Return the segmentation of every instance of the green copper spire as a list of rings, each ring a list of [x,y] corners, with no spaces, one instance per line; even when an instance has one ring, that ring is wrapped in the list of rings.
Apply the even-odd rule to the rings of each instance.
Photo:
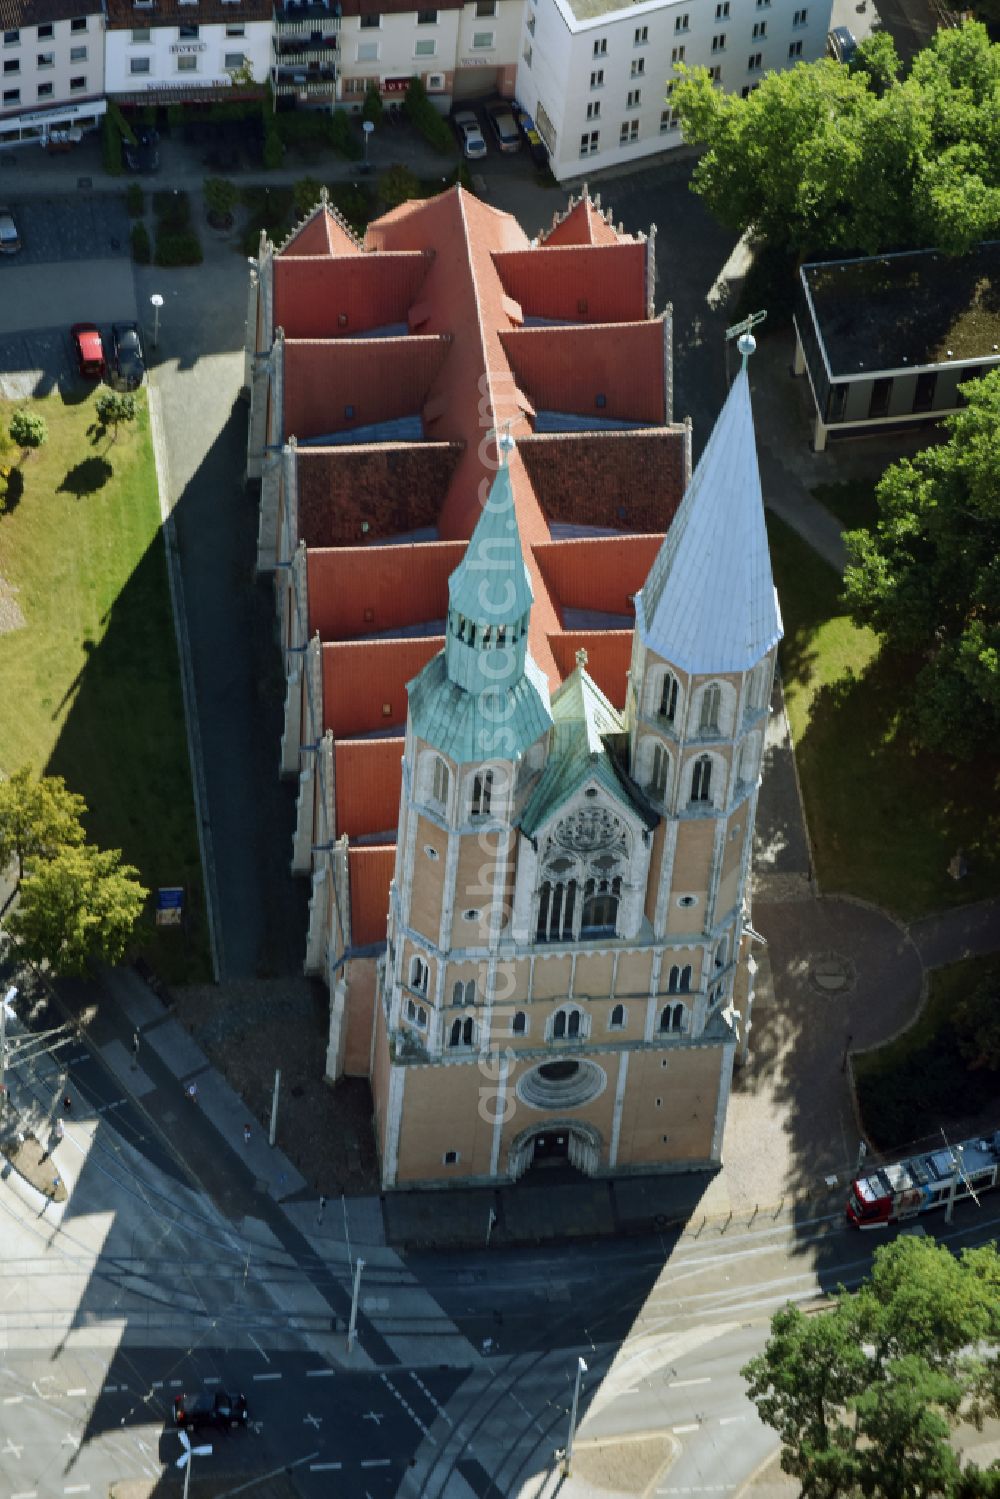
[[[533,594],[522,550],[507,460],[511,439],[499,438],[500,465],[463,559],[449,580],[449,607],[446,648],[447,674],[452,681],[472,693],[512,686],[523,675],[527,645],[527,633]]]

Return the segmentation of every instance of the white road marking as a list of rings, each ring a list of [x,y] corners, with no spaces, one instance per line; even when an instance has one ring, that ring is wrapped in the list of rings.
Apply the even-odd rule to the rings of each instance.
[[[360,1464],[361,1468],[369,1468],[386,1466],[390,1466],[390,1459],[384,1458],[382,1459],[362,1460]]]
[[[270,1359],[252,1333],[247,1335],[264,1359],[266,1363],[270,1364]]]
[[[87,1393],[86,1388],[76,1388],[66,1391],[67,1397],[85,1397]]]
[[[89,1492],[92,1485],[88,1484],[65,1486],[63,1492],[68,1495]]]
[[[404,1409],[411,1419],[419,1428],[431,1445],[437,1445],[434,1439],[430,1434],[428,1428],[386,1374],[382,1372],[381,1379]]]
[[[116,1393],[120,1387],[117,1385],[108,1384],[104,1386],[104,1393]]]
[[[671,1428],[672,1434],[681,1434],[699,1430],[701,1424],[696,1422],[690,1424],[675,1426]]]
[[[23,1402],[23,1395],[4,1397],[3,1404],[6,1405],[18,1404]]]
[[[281,1372],[265,1372],[261,1373],[255,1373],[252,1377],[254,1381],[270,1381],[279,1380],[283,1377]]]
[[[435,1398],[429,1389],[415,1372],[410,1371],[410,1377],[417,1385],[421,1390],[427,1399],[434,1407],[440,1416],[445,1420],[448,1425],[453,1426],[454,1423],[451,1417],[445,1409]]]
[[[183,1388],[183,1381],[178,1379],[169,1381],[170,1388]]]
[[[671,1388],[680,1388],[701,1385],[711,1382],[711,1377],[702,1377],[676,1381],[670,1381],[668,1387]]]
[[[151,1388],[155,1390],[164,1388],[163,1381],[153,1381],[151,1387]]]
[[[15,1444],[8,1438],[0,1455],[7,1456],[12,1456],[20,1460],[24,1448]]]
[[[341,1462],[327,1462],[323,1463],[314,1463],[310,1464],[310,1471],[330,1471],[339,1470],[343,1467]]]
[[[11,1499],[37,1499],[37,1491],[20,1491],[17,1493],[11,1495]]]
[[[217,1385],[221,1383],[221,1377],[207,1377],[202,1381],[206,1385]]]
[[[322,1368],[320,1369],[311,1369],[306,1371],[306,1377],[333,1377],[335,1371],[331,1368]]]
[[[745,1414],[743,1415],[738,1415],[720,1418],[719,1424],[724,1425],[736,1423],[745,1421],[747,1418]]]
[[[383,1417],[383,1413],[374,1411],[370,1411],[364,1414],[363,1419],[372,1420],[378,1427]]]
[[[72,1434],[68,1434],[61,1439],[60,1446],[68,1445],[73,1447],[79,1449],[82,1440]]]
[[[308,1412],[307,1414],[303,1419],[303,1424],[311,1424],[314,1428],[318,1430],[322,1422],[323,1417],[317,1417]]]

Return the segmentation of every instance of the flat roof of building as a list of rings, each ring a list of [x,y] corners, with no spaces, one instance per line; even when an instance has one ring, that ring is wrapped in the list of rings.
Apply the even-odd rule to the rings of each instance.
[[[618,20],[638,15],[640,20],[670,7],[671,2],[680,6],[681,0],[668,0],[666,5],[649,0],[645,4],[640,0],[638,4],[620,0],[556,0],[561,8],[576,21],[582,23],[603,19]]]
[[[988,242],[967,255],[951,256],[931,250],[804,265],[800,273],[811,302],[814,320],[833,378],[905,368],[924,368],[1000,357],[1000,242]]]

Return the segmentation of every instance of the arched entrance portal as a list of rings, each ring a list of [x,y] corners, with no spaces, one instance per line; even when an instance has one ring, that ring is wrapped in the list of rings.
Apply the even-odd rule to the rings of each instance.
[[[511,1143],[508,1160],[508,1178],[513,1181],[519,1179],[529,1167],[537,1162],[550,1161],[564,1161],[586,1175],[593,1175],[599,1167],[602,1147],[601,1134],[592,1126],[582,1122],[562,1119],[534,1125],[519,1133]]]

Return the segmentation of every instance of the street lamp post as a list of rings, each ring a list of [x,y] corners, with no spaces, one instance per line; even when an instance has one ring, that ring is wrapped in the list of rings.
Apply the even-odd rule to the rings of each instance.
[[[12,984],[6,992],[0,1005],[0,1116],[5,1116],[7,1099],[6,1078],[7,1046],[7,1018],[14,1018],[13,1002],[18,994],[18,987]]]
[[[577,1422],[579,1399],[583,1374],[587,1372],[587,1365],[583,1357],[578,1357],[577,1366],[571,1410],[567,1442],[563,1460],[563,1474],[568,1477],[571,1472],[572,1454]]]
[[[178,1430],[178,1435],[184,1449],[181,1455],[176,1461],[176,1466],[184,1471],[185,1476],[183,1494],[183,1499],[188,1499],[193,1456],[210,1456],[213,1452],[213,1445],[192,1446],[190,1438],[185,1430]]]
[[[368,157],[369,145],[369,140],[375,128],[374,123],[370,120],[365,120],[362,125],[363,133],[363,143],[364,153],[362,170],[366,173],[370,170]]]
[[[154,318],[153,337],[152,341],[154,350],[158,344],[159,314],[164,302],[164,297],[158,293],[153,293],[150,297],[150,301],[154,311]]]
[[[364,1259],[358,1258],[355,1263],[355,1271],[347,1339],[347,1349],[349,1354],[352,1350],[356,1335],[356,1327],[361,1276],[365,1263]]]

